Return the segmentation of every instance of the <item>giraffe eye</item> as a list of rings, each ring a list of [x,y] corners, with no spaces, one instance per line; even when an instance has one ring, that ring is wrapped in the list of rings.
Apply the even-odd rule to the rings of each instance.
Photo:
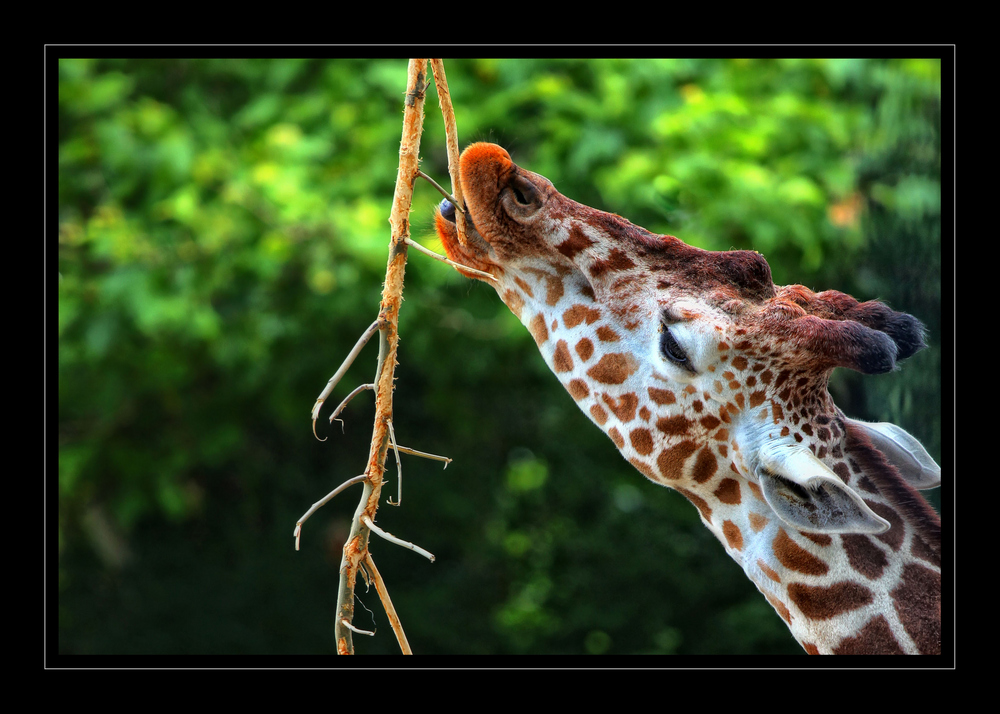
[[[662,327],[660,342],[660,350],[663,357],[674,363],[687,369],[692,369],[687,355],[672,334],[669,327],[665,323]]]

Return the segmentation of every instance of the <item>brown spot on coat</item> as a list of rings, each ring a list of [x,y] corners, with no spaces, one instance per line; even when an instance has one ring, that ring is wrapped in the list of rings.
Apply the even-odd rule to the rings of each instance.
[[[614,342],[619,341],[620,337],[613,329],[602,325],[597,328],[596,332],[598,339],[604,342]]]
[[[829,534],[806,532],[800,532],[800,535],[806,538],[812,542],[822,547],[828,547],[832,542],[832,538]]]
[[[546,304],[550,306],[555,306],[564,293],[564,286],[561,278],[554,276],[546,276]]]
[[[805,616],[811,619],[829,619],[842,613],[854,610],[872,602],[873,594],[868,588],[858,583],[842,581],[828,587],[807,585],[800,583],[791,583],[787,590],[790,600],[795,603]]]
[[[778,573],[769,567],[760,559],[758,559],[757,564],[758,568],[771,580],[776,583],[780,583],[781,579]]]
[[[617,248],[613,248],[609,253],[607,258],[595,261],[590,268],[590,274],[594,277],[598,277],[608,272],[626,270],[635,267],[635,264],[626,253]]]
[[[934,550],[918,533],[914,533],[912,540],[911,550],[911,554],[918,558],[934,565],[940,566],[940,553]]]
[[[502,301],[506,304],[513,314],[520,319],[524,304],[524,300],[520,293],[514,290],[505,290],[501,296]]]
[[[775,557],[786,567],[797,572],[812,575],[822,575],[828,572],[827,564],[810,553],[799,545],[783,530],[779,530],[773,541],[772,546]]]
[[[657,465],[662,476],[669,479],[678,479],[681,475],[684,463],[689,456],[697,449],[697,444],[692,441],[683,441],[662,451],[657,458]]]
[[[721,424],[721,420],[715,416],[710,414],[701,418],[699,421],[702,427],[709,431],[713,430]]]
[[[626,423],[632,421],[635,417],[638,404],[638,397],[633,393],[628,393],[624,394],[618,399],[607,393],[602,393],[602,399],[621,422]]]
[[[704,446],[699,452],[693,470],[692,476],[697,483],[703,483],[711,478],[717,472],[717,459],[708,446]]]
[[[890,627],[884,615],[878,615],[868,622],[855,636],[844,638],[833,650],[834,654],[843,655],[901,655],[905,654],[893,635]]]
[[[658,478],[649,465],[638,459],[630,458],[629,463],[633,465],[638,471],[652,481],[658,481]]]
[[[722,525],[722,531],[728,545],[735,550],[741,551],[743,547],[743,542],[742,535],[738,526],[731,521],[725,520]]]
[[[580,379],[572,379],[567,386],[569,393],[577,400],[583,399],[589,395],[589,388],[586,383]]]
[[[563,312],[563,321],[567,328],[571,328],[576,326],[585,322],[589,325],[592,324],[600,318],[601,314],[599,310],[579,304],[575,304]]]
[[[837,476],[846,484],[850,484],[850,471],[846,464],[840,461],[839,463],[835,464],[832,469]]]
[[[524,270],[535,275],[545,282],[546,286],[546,304],[553,306],[557,304],[564,292],[564,285],[561,277],[540,269],[530,268]]]
[[[690,425],[694,423],[682,415],[676,415],[669,417],[662,417],[657,420],[656,426],[659,431],[669,436],[675,436],[687,434]]]
[[[898,551],[901,547],[903,543],[905,529],[901,517],[890,507],[884,504],[868,501],[864,502],[878,515],[887,520],[890,524],[890,529],[882,533],[875,536],[880,540],[890,546],[894,551]]]
[[[791,624],[792,617],[786,605],[765,592],[765,596],[768,601],[775,609],[781,618],[789,625]],[[817,649],[817,652],[813,652],[813,654],[819,653]]]
[[[940,611],[941,579],[940,574],[917,564],[909,564],[904,567],[900,584],[890,592],[895,608],[906,631],[913,640],[921,654],[939,654],[941,650],[941,615]]]
[[[580,357],[582,361],[586,362],[593,355],[594,349],[592,341],[589,338],[583,337],[576,345],[574,349]]]
[[[573,370],[573,361],[569,351],[567,343],[563,340],[559,340],[552,358],[553,366],[556,373],[567,372]]]
[[[598,382],[606,384],[621,384],[638,369],[638,365],[633,355],[622,353],[611,353],[603,355],[599,361],[587,371],[588,376]]]
[[[741,494],[739,482],[731,478],[723,478],[713,493],[713,494],[719,501],[728,505],[737,505],[741,503]],[[751,520],[751,528],[754,524]],[[760,530],[756,528],[753,530]]]
[[[556,246],[556,250],[571,260],[580,252],[588,248],[594,244],[594,241],[587,237],[577,224],[572,224],[569,233],[569,237],[564,241]]]
[[[885,553],[866,536],[857,534],[845,534],[840,537],[850,565],[854,570],[869,579],[875,579],[881,577],[884,570],[888,563]]]
[[[537,345],[540,346],[548,340],[548,330],[545,321],[545,317],[540,313],[534,316],[529,324],[528,328]]]
[[[654,446],[652,436],[649,430],[644,428],[638,428],[630,431],[630,440],[633,447],[640,455],[646,456],[652,453]]]
[[[687,498],[691,503],[697,507],[706,521],[710,521],[712,512],[711,508],[706,501],[696,494],[685,489],[681,488],[677,488],[676,490]]]
[[[676,397],[672,391],[653,387],[649,387],[648,392],[650,399],[655,403],[659,405],[668,405],[676,402]]]

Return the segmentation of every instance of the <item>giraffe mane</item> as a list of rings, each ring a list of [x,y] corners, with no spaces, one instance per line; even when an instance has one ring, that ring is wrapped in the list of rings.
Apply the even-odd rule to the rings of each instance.
[[[941,518],[916,489],[902,477],[897,469],[873,443],[865,432],[849,420],[845,420],[846,438],[845,449],[851,459],[855,461],[864,476],[859,483],[853,484],[861,494],[873,488],[893,504],[901,515],[914,525],[923,542],[935,554],[935,564],[940,566],[941,542]],[[890,512],[879,504],[869,504],[875,512],[891,521],[900,519],[895,513]]]

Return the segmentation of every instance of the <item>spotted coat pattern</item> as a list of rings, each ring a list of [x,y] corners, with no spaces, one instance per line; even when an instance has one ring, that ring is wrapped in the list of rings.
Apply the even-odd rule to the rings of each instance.
[[[868,373],[885,373],[923,346],[922,326],[911,316],[834,291],[816,293],[802,286],[774,286],[765,258],[752,251],[707,252],[670,237],[654,235],[618,216],[587,207],[560,195],[546,178],[516,166],[502,148],[481,142],[464,150],[460,163],[466,206],[464,240],[459,239],[454,205],[442,201],[435,225],[450,259],[493,275],[498,294],[530,332],[549,366],[574,400],[641,474],[684,495],[698,510],[703,521],[768,600],[807,652],[843,654],[939,653],[940,649],[940,520],[916,489],[937,486],[941,471],[915,439],[891,424],[865,424],[845,417],[826,391],[830,371],[838,365]]]

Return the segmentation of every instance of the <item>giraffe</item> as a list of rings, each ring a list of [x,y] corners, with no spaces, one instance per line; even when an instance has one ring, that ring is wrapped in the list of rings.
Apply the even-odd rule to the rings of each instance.
[[[826,386],[834,366],[871,374],[885,373],[924,346],[922,323],[877,301],[862,302],[837,291],[815,292],[800,285],[774,286],[767,261],[756,251],[705,251],[671,236],[655,235],[617,215],[583,205],[560,194],[548,179],[517,166],[503,148],[486,142],[467,146],[459,161],[464,204],[464,241],[458,237],[455,206],[446,198],[436,210],[435,225],[449,259],[491,275],[500,298],[528,329],[549,367],[579,406],[643,476],[681,493],[696,507],[703,521],[778,613],[807,654],[937,654],[941,647],[940,517],[917,491],[940,485],[940,468],[916,439],[895,425],[849,419],[835,405]]]

